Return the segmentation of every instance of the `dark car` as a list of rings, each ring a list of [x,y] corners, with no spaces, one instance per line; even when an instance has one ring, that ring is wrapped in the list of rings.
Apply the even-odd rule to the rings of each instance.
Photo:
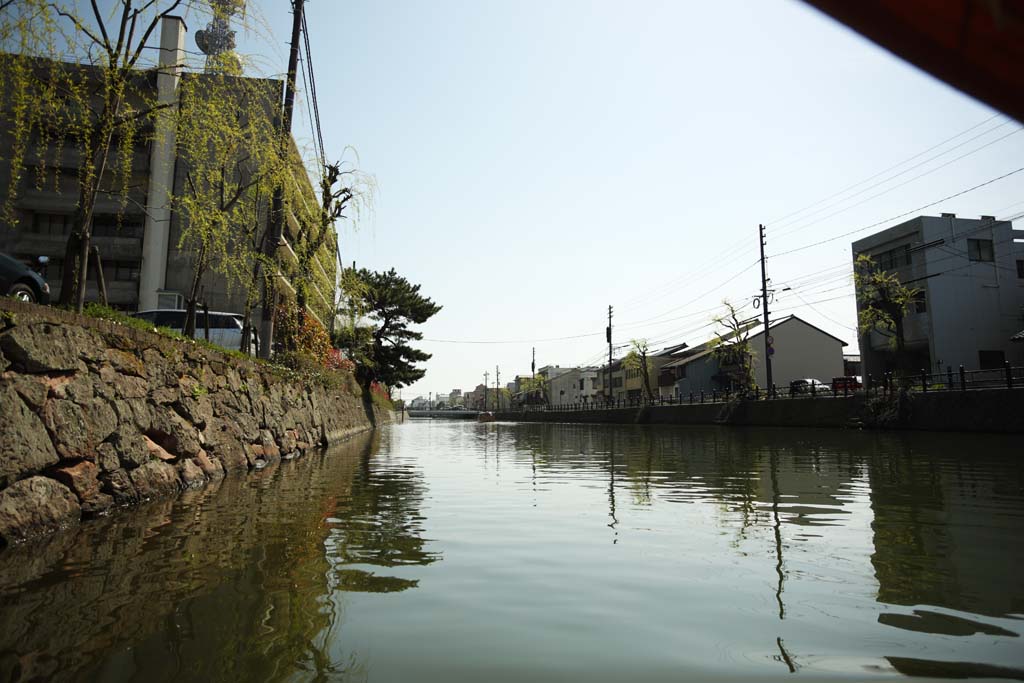
[[[836,377],[832,379],[832,386],[838,393],[855,391],[862,388],[861,378],[857,376],[844,376],[842,377]]]
[[[48,304],[50,300],[50,289],[45,279],[37,272],[8,255],[0,253],[0,295],[11,296],[22,301],[44,304]],[[41,257],[40,265],[45,266],[46,262],[45,257]]]

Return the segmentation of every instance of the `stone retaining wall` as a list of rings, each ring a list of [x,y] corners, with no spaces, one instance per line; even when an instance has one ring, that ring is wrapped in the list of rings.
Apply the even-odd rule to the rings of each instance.
[[[851,427],[945,431],[1024,433],[1024,387],[1010,389],[997,389],[911,393],[900,400],[896,397],[868,397],[862,394],[849,397],[824,397],[723,403],[688,404],[559,412],[504,412],[495,414],[498,420],[509,421],[626,424],[654,423],[687,425],[712,424],[747,426],[818,427],[834,428]]]
[[[0,299],[0,546],[77,524],[82,518],[198,486],[232,473],[241,473],[321,447],[390,419],[390,415],[364,404],[357,388],[333,389],[297,379],[257,363],[185,342],[60,310]]]

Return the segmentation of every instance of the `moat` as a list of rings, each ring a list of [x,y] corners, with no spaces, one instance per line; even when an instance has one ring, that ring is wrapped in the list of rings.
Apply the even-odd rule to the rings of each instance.
[[[961,679],[1024,679],[1024,468],[1018,436],[737,428],[488,423],[413,420],[349,440],[325,454],[309,455],[83,524],[80,528],[0,552],[0,680],[680,681]]]

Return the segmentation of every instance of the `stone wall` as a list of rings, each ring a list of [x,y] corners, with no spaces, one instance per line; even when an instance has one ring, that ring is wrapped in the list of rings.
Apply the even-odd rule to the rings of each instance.
[[[330,444],[391,417],[364,403],[356,385],[332,389],[251,361],[130,327],[0,298],[0,546],[74,525],[87,517],[198,486],[233,473],[241,473]]]

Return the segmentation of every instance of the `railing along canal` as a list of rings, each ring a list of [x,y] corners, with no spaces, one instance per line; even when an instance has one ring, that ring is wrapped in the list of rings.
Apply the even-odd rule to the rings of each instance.
[[[692,392],[687,395],[671,396],[621,398],[609,401],[590,401],[553,405],[520,406],[516,411],[571,412],[681,405],[696,405],[708,403],[725,403],[739,399],[752,401],[773,400],[803,400],[817,398],[848,398],[854,396],[886,396],[902,389],[913,392],[943,392],[988,389],[1024,389],[1024,366],[1011,366],[1007,361],[1002,368],[967,371],[961,364],[955,372],[951,366],[941,373],[929,373],[922,369],[919,373],[899,375],[893,372],[887,372],[877,379],[869,374],[866,386],[852,389],[849,382],[842,382],[843,386],[810,384],[807,388],[796,390],[792,388],[781,389],[774,385],[768,391],[757,387],[744,392],[728,389]]]

